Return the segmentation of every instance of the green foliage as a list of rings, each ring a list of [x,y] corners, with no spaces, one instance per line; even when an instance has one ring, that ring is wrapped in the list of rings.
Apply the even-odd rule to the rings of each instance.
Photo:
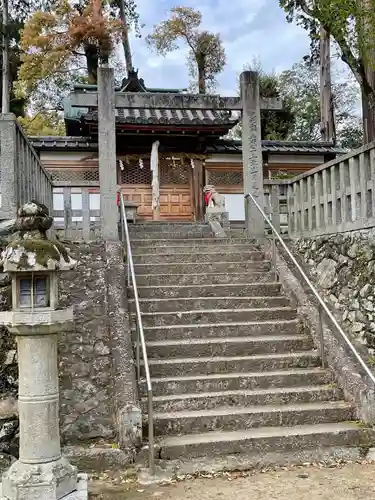
[[[372,0],[279,0],[279,4],[285,11],[289,22],[294,21],[309,32],[311,43],[311,57],[313,61],[317,61],[319,54],[319,30],[321,25],[335,41],[339,49],[341,58],[349,67],[362,90],[369,100],[370,106],[375,109],[375,90],[372,85],[372,78],[367,69],[375,70],[375,11]]]
[[[214,34],[200,29],[202,20],[202,16],[200,12],[190,7],[175,7],[171,9],[170,18],[155,25],[152,33],[146,38],[147,44],[159,54],[165,56],[166,54],[179,48],[178,42],[181,40],[189,47],[188,62],[189,74],[196,81],[199,92],[204,93],[215,86],[216,76],[221,73],[225,65],[226,61],[225,51],[219,34]]]
[[[265,110],[261,110],[261,121],[262,139],[275,140],[286,140],[292,132],[296,118],[295,113],[292,108],[292,101],[286,96],[283,105],[283,109],[275,111]],[[277,97],[281,96],[280,78],[276,73],[272,72],[268,73],[263,69],[259,61],[255,60],[250,64],[247,64],[243,69],[257,71],[259,76],[259,88],[261,97],[266,98]],[[234,132],[235,137],[241,137],[241,128],[238,126]]]
[[[280,97],[283,101],[283,111],[261,111],[262,139],[275,140],[315,141],[321,141],[320,126],[320,91],[319,66],[302,61],[294,65],[290,70],[286,70],[278,74],[274,72],[265,72],[257,60],[244,67],[258,72],[259,76],[260,93],[262,97]],[[347,149],[354,149],[362,144],[362,132],[361,123],[357,108],[359,100],[359,88],[354,80],[333,71],[333,100],[335,111],[338,142],[341,146]],[[241,129],[238,125],[233,134],[237,138],[241,136]]]
[[[292,140],[315,141],[321,140],[320,129],[320,81],[319,64],[301,62],[295,64],[291,69],[283,72],[279,75],[280,83],[280,94],[283,99],[288,98],[296,118],[293,130],[288,139]],[[362,139],[362,132],[360,118],[356,109],[360,99],[358,85],[346,75],[338,74],[333,67],[332,75],[333,77],[332,92],[338,142],[345,148],[359,147]]]
[[[340,145],[345,149],[349,151],[357,148],[363,145],[363,129],[358,125],[353,124],[353,125],[349,124],[345,125],[341,133],[341,138]]]
[[[109,49],[108,42],[116,42],[121,34],[122,26],[118,19],[120,0],[103,1],[103,16],[100,11],[101,3],[90,0],[78,0],[72,3],[65,0],[13,0],[10,13],[14,22],[14,36],[11,36],[11,76],[12,84],[11,109],[18,116],[24,116],[27,107],[34,117],[39,111],[63,110],[63,100],[75,83],[96,83],[96,74],[99,58]],[[134,0],[123,0],[128,27],[133,26],[139,34],[138,16]],[[104,44],[103,34],[107,37]],[[46,128],[50,125],[47,119]]]
[[[280,170],[272,174],[272,179],[278,179],[282,180],[283,179],[288,179],[293,178],[297,175],[293,172],[291,172]]]
[[[50,112],[42,111],[31,116],[27,115],[18,119],[19,122],[28,136],[60,136],[65,135],[65,126],[62,115],[54,111]]]
[[[11,12],[7,31],[9,38],[9,63],[10,89],[10,111],[17,116],[23,116],[25,112],[26,100],[24,97],[17,98],[13,90],[13,84],[17,79],[19,68],[21,63],[20,58],[19,42],[20,38],[20,31],[23,25],[21,18],[15,17],[15,13]],[[2,82],[0,78],[0,105],[1,107],[2,89]],[[0,50],[0,69],[2,66],[2,53]],[[1,32],[6,28],[1,27]]]
[[[20,46],[23,51],[21,58],[22,63],[17,84],[18,95],[27,95],[35,90],[40,82],[45,82],[59,74],[67,74],[80,71],[79,60],[83,55],[86,59],[86,69],[83,61],[80,66],[87,70],[89,83],[95,83],[98,61],[108,62],[109,53],[113,50],[114,42],[119,35],[121,28],[119,21],[110,20],[109,12],[103,11],[100,0],[92,0],[83,7],[78,5],[72,6],[67,0],[63,0],[56,4],[54,9],[47,11],[36,11],[26,23],[22,33]]]

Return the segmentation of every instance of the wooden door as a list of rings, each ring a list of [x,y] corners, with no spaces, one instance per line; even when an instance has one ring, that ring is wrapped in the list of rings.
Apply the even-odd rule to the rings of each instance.
[[[160,199],[160,220],[180,221],[192,219],[192,208],[191,191],[188,176],[189,173],[188,168],[175,161],[160,159],[159,169]],[[151,187],[152,177],[149,160],[144,160],[143,165],[141,169],[138,161],[133,161],[128,164],[124,161],[124,168],[120,172],[120,177],[119,181],[122,191],[127,199],[136,203],[139,205],[137,213],[140,219],[149,220],[153,220],[152,205],[152,191]]]

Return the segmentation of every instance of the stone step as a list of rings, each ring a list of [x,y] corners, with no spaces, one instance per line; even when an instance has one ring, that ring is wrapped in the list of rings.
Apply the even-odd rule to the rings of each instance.
[[[156,286],[169,285],[172,283],[179,286],[184,285],[200,285],[203,283],[207,285],[220,284],[236,284],[263,283],[274,282],[275,278],[274,273],[270,272],[253,272],[249,271],[245,272],[235,272],[227,273],[223,272],[219,273],[213,272],[209,273],[205,272],[197,274],[193,273],[165,274],[155,274],[155,269],[154,272],[150,274],[142,274],[137,271],[136,280],[138,286]]]
[[[214,239],[221,241],[228,239],[234,240],[237,239],[242,239],[246,238],[243,232],[235,231],[231,231],[226,233],[226,237],[221,239],[219,238],[215,238],[210,228],[203,230],[199,230],[167,231],[154,231],[138,230],[130,232],[130,237],[131,241],[136,240],[172,240],[201,239],[208,239],[206,240]]]
[[[131,240],[136,239],[146,239],[150,240],[159,239],[171,239],[176,240],[183,239],[187,239],[194,238],[192,239],[205,238],[215,238],[210,228],[198,229],[189,229],[171,230],[154,230],[150,231],[146,229],[139,228],[137,229],[132,229],[129,234]],[[233,238],[233,234],[229,237]]]
[[[136,275],[141,274],[181,274],[204,273],[218,273],[247,272],[251,271],[258,272],[270,271],[270,262],[266,261],[259,261],[231,262],[210,262],[200,263],[190,262],[168,263],[146,264],[135,264],[134,266]]]
[[[212,309],[184,311],[154,312],[142,313],[142,322],[145,327],[153,326],[174,325],[180,325],[202,323],[218,323],[235,321],[237,322],[275,320],[289,320],[296,319],[296,310],[291,307],[277,307],[273,308],[270,307],[266,308],[230,309]],[[131,316],[134,318],[134,314]]]
[[[201,265],[205,263],[234,262],[250,262],[254,261],[258,262],[264,260],[264,252],[258,251],[227,252],[219,250],[221,251],[207,253],[199,251],[194,252],[189,252],[165,254],[160,254],[156,252],[147,254],[135,255],[133,257],[134,264],[156,264],[171,263],[175,264],[184,263],[197,263]]]
[[[147,351],[149,359],[168,359],[188,357],[232,356],[243,355],[243,356],[261,354],[297,352],[314,349],[313,343],[310,336],[300,335],[276,335],[272,336],[252,337],[215,338],[205,339],[206,338],[185,340],[181,339],[162,341],[147,342]]]
[[[198,375],[226,374],[234,372],[260,372],[286,370],[297,368],[301,369],[315,367],[319,366],[320,360],[316,351],[274,354],[269,354],[246,356],[236,356],[185,358],[163,359],[150,359],[149,362],[150,373],[152,378]],[[141,362],[141,375],[144,376],[144,368]]]
[[[300,453],[304,450],[311,450],[338,447],[363,447],[367,448],[373,446],[374,440],[374,433],[370,430],[358,427],[355,423],[346,422],[309,425],[307,424],[290,427],[262,427],[231,432],[208,432],[197,434],[168,437],[160,439],[156,447],[159,453],[160,458],[165,460],[182,459],[191,459],[199,457],[218,457],[226,455],[248,454],[256,454],[258,462],[265,453],[294,451]]]
[[[208,410],[181,411],[162,413],[154,412],[154,425],[155,435],[163,436],[200,433],[210,431],[228,431],[245,430],[262,427],[284,426],[288,427],[302,425],[320,424],[347,421],[351,420],[355,414],[352,404],[342,401],[332,401],[330,402],[320,402],[293,404],[235,407],[220,407]],[[145,423],[147,419],[145,414]]]
[[[191,229],[200,230],[208,229],[211,227],[209,225],[203,222],[176,222],[178,221],[170,222],[157,221],[155,222],[150,222],[138,223],[129,225],[129,232],[131,233],[144,230],[149,232],[156,231],[154,232],[165,231],[170,231],[168,232],[187,230],[193,230]]]
[[[280,294],[281,286],[279,283],[272,283],[262,284],[252,283],[244,284],[230,283],[222,285],[201,283],[197,285],[176,285],[176,284],[164,286],[138,286],[138,296],[141,298],[177,298],[200,297],[210,297],[249,296],[253,297],[264,296],[275,296]],[[133,296],[133,291],[130,287],[128,295]]]
[[[180,311],[178,312],[197,310],[216,309],[241,309],[286,307],[290,305],[290,301],[287,297],[280,296],[272,297],[202,297],[170,298],[140,299],[141,313],[156,312],[167,312]],[[132,298],[129,302],[131,312],[135,312],[135,303]]]
[[[201,244],[192,244],[187,240],[182,245],[175,245],[173,240],[170,241],[170,245],[165,245],[163,246],[154,244],[142,245],[136,245],[133,240],[131,241],[132,251],[134,257],[139,255],[146,254],[170,255],[175,254],[179,255],[180,253],[187,254],[191,253],[193,254],[198,252],[202,254],[209,253],[237,253],[256,252],[260,250],[255,244],[237,244],[233,243],[227,244],[206,244],[204,239]]]
[[[277,405],[333,401],[342,399],[342,390],[329,386],[311,386],[263,389],[253,390],[232,390],[213,392],[201,392],[197,394],[162,395],[153,397],[153,406],[154,412],[168,413],[173,412],[206,410],[210,410],[219,407],[225,407],[229,408],[237,406],[242,407],[254,406]],[[145,398],[141,401],[143,412],[147,413],[148,403],[148,399]]]
[[[173,238],[169,239],[156,238],[151,241],[148,239],[131,238],[131,245],[133,250],[141,250],[141,248],[146,247],[153,249],[157,247],[164,250],[168,253],[169,248],[170,249],[186,248],[205,247],[215,249],[216,246],[233,246],[242,245],[249,249],[259,250],[259,244],[254,240],[246,237],[214,238],[193,238],[179,239],[177,240]]]
[[[253,390],[277,388],[284,388],[300,386],[332,384],[333,380],[332,373],[328,370],[324,370],[319,367],[302,369],[294,368],[288,370],[240,373],[242,372],[226,373],[221,373],[206,375],[186,375],[162,378],[152,378],[152,387],[154,394],[173,395],[201,393],[224,391],[245,390]],[[140,385],[142,396],[146,396],[146,388],[145,381],[143,378]]]
[[[304,328],[299,320],[288,320],[280,321],[269,321],[245,322],[202,324],[203,323],[171,326],[155,327],[144,327],[144,333],[146,340],[151,341],[182,339],[201,339],[237,337],[255,336],[290,335],[296,335],[304,332]]]

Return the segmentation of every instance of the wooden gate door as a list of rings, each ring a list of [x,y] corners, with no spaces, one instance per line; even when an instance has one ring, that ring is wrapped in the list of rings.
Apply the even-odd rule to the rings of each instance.
[[[188,167],[183,165],[178,161],[160,158],[159,169],[160,201],[160,219],[168,221],[183,221],[192,219],[192,214],[191,191],[189,181],[189,172]],[[123,168],[119,173],[121,189],[127,200],[135,202],[139,205],[137,213],[140,220],[153,220],[152,203],[152,191],[151,187],[152,177],[149,160],[145,158],[142,169],[137,160],[127,163],[123,160]]]
[[[140,220],[152,220],[152,207],[151,184],[151,175],[149,163],[145,161],[142,169],[137,160],[132,160],[127,163],[124,158],[123,161],[123,165],[119,172],[119,183],[121,186],[121,190],[125,196],[126,199],[137,204],[138,208],[137,213]]]
[[[161,219],[174,221],[192,220],[192,207],[191,190],[189,182],[189,170],[187,165],[183,164],[178,160],[166,158],[160,160],[159,168],[160,178],[160,211]]]

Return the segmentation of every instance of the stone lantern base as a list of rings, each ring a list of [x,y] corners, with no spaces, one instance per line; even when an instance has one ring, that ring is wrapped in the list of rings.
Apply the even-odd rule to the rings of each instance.
[[[64,457],[56,461],[43,464],[24,464],[19,461],[15,462],[3,476],[3,481],[0,487],[0,500],[87,500],[88,496],[87,489],[87,480],[85,476],[77,477],[76,468],[69,463]]]

